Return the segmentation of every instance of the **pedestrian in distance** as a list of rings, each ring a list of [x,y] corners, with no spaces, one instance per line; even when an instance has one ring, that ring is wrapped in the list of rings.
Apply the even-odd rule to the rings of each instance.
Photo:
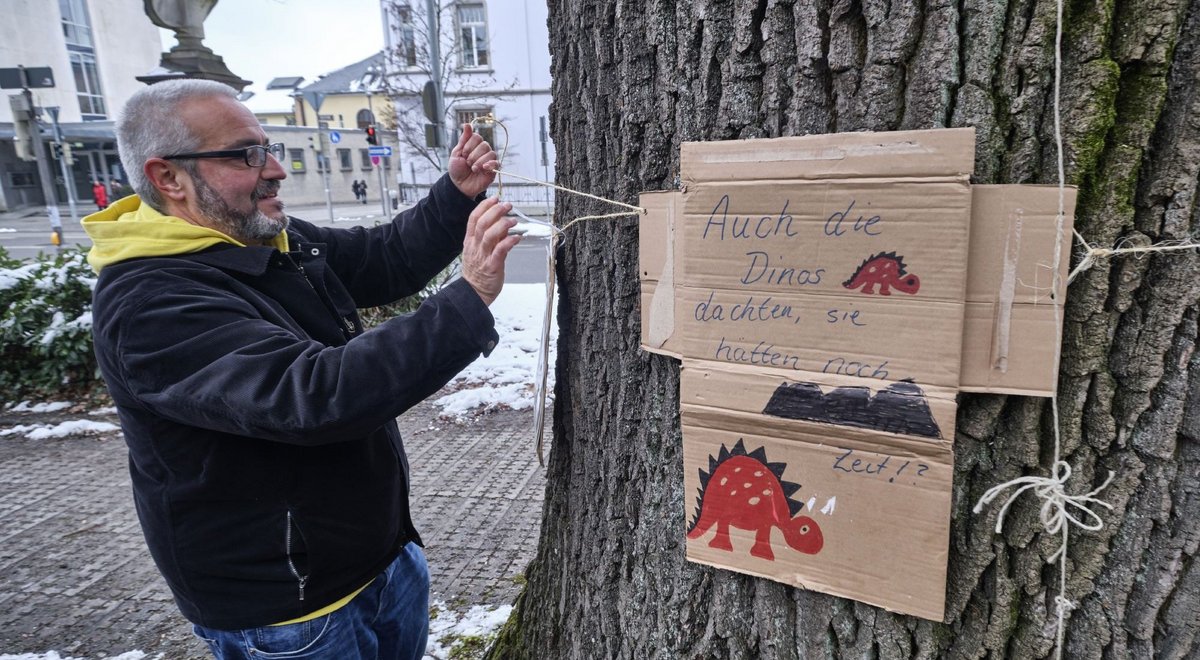
[[[368,186],[366,180],[360,182],[359,188],[361,193],[361,203],[365,205],[367,202],[367,190]]]
[[[180,610],[217,659],[278,657],[415,659],[423,656],[428,632],[429,571],[409,509],[410,470],[395,418],[446,384],[499,340],[489,306],[502,289],[506,257],[520,238],[508,235],[511,205],[483,196],[500,164],[492,147],[466,125],[443,174],[424,199],[381,226],[351,230],[319,227],[286,214],[279,186],[286,177],[283,143],[270,143],[259,122],[226,84],[183,78],[143,87],[130,98],[115,124],[121,160],[136,193],[83,220],[93,244],[88,260],[98,273],[93,306],[93,329],[98,363],[120,415],[129,452],[134,500],[147,545]],[[461,252],[463,276],[426,299],[417,311],[365,331],[355,308],[383,305],[420,290]]]
[[[99,210],[104,210],[108,205],[108,197],[107,190],[104,184],[98,180],[95,180],[92,187],[93,197],[96,204]]]
[[[352,191],[354,195],[356,201],[360,200],[362,193],[359,181],[356,179],[352,181]]]

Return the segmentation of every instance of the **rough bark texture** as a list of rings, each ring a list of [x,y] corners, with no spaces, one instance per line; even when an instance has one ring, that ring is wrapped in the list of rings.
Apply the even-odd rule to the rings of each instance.
[[[1044,561],[1060,543],[1037,523],[1038,501],[1030,496],[1015,506],[1001,535],[993,534],[996,510],[975,516],[969,509],[988,487],[1023,474],[1044,473],[1053,452],[1048,403],[1041,399],[976,395],[960,397],[946,624],[919,620],[841,599],[684,561],[684,502],[676,361],[640,352],[636,220],[589,222],[571,234],[561,253],[560,342],[553,446],[540,550],[528,573],[528,586],[492,655],[535,658],[1045,658],[1052,654],[1058,572]],[[550,0],[554,136],[563,185],[631,202],[640,191],[677,187],[680,143],[847,131],[975,126],[977,183],[1051,183],[1056,180],[1052,106],[1055,3],[1045,0],[692,0]],[[1071,285],[1067,302],[1060,390],[1064,456],[1076,470],[1078,492],[1117,474],[1105,497],[1114,507],[1102,531],[1072,536],[1068,596],[1080,604],[1068,621],[1066,656],[1072,658],[1199,658],[1200,639],[1200,353],[1196,353],[1200,290],[1200,256],[1190,253],[1102,261]],[[1196,233],[1200,132],[1200,0],[1070,0],[1065,8],[1063,118],[1068,182],[1082,187],[1075,225],[1090,242],[1106,246],[1185,239]],[[565,194],[557,204],[560,219],[612,210]]]

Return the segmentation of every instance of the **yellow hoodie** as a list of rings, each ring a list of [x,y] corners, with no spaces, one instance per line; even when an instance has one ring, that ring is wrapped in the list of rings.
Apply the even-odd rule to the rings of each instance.
[[[83,227],[94,243],[88,255],[88,262],[97,274],[106,266],[137,257],[165,256],[194,253],[216,244],[227,243],[242,247],[246,245],[221,232],[190,223],[178,217],[164,215],[141,201],[137,195],[131,195],[116,202],[103,210],[85,217],[82,221]],[[287,232],[282,232],[272,239],[271,245],[283,253],[288,251]]]

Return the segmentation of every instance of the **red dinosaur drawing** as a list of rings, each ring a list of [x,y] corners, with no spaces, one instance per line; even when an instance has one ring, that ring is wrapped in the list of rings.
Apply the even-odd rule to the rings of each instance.
[[[716,525],[716,534],[709,544],[712,548],[733,551],[729,533],[730,526],[756,533],[755,542],[750,551],[751,556],[773,561],[774,555],[771,546],[771,533],[776,526],[782,530],[787,544],[800,553],[817,554],[823,548],[823,537],[819,526],[809,517],[796,515],[804,506],[790,497],[801,486],[781,480],[786,463],[768,463],[763,446],[748,454],[740,438],[731,452],[722,444],[718,458],[709,457],[709,472],[700,471],[701,484],[694,522],[686,535],[690,539],[698,539]]]
[[[863,262],[849,279],[843,282],[843,286],[850,289],[861,287],[864,294],[874,294],[874,286],[879,285],[879,295],[891,295],[890,288],[893,287],[902,292],[912,295],[918,293],[920,282],[916,275],[907,273],[903,258],[894,252],[881,252],[870,257]]]

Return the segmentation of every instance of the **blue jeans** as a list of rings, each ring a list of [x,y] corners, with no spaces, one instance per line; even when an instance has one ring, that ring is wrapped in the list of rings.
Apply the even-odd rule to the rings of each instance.
[[[409,543],[392,564],[365,589],[344,606],[325,616],[295,624],[230,631],[214,630],[197,625],[193,626],[193,633],[205,642],[218,660],[306,659],[311,660],[421,660],[425,651],[429,625],[429,571],[423,551],[415,543]]]

